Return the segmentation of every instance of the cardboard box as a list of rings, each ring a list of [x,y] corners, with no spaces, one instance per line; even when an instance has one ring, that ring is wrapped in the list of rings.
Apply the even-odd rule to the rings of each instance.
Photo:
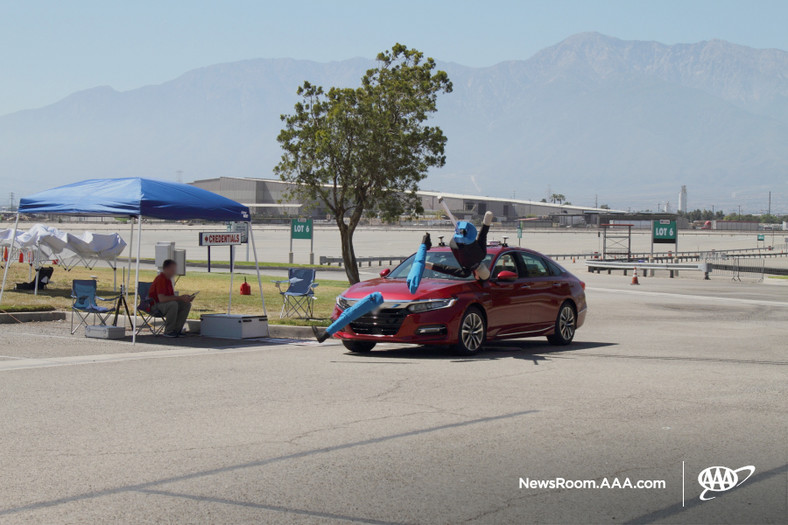
[[[261,315],[227,314],[203,314],[201,317],[200,335],[204,337],[211,337],[229,339],[244,339],[269,337],[267,316]]]

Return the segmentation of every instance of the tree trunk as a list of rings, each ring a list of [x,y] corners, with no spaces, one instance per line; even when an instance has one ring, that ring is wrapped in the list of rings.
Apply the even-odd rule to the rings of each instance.
[[[344,218],[338,217],[337,222],[340,231],[343,262],[345,266],[346,275],[350,284],[357,284],[360,280],[358,266],[353,246],[353,235],[355,228],[351,228],[344,222]]]

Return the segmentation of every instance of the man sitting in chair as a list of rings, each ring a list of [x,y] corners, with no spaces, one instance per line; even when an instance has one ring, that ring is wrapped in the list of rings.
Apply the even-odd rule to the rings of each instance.
[[[177,337],[182,334],[183,327],[187,319],[195,295],[175,295],[172,280],[177,272],[177,266],[175,260],[167,259],[162,266],[162,270],[154,280],[150,288],[148,296],[151,303],[151,311],[160,313],[166,320],[165,332],[162,334],[166,337]]]

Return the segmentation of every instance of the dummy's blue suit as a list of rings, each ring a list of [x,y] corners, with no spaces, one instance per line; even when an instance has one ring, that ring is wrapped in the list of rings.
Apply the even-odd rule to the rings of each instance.
[[[317,339],[321,343],[357,319],[369,313],[379,306],[384,302],[383,295],[379,292],[373,292],[359,301],[351,307],[345,310],[326,330],[321,333],[317,327],[313,327],[313,331]]]

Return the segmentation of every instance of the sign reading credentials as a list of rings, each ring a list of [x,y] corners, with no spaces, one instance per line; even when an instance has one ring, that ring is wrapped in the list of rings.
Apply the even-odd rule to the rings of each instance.
[[[676,243],[677,237],[677,229],[675,220],[661,219],[652,221],[652,239],[654,243]]]
[[[242,244],[242,232],[199,232],[199,246],[226,246]]]
[[[313,231],[313,223],[312,219],[291,219],[291,239],[312,239]]]

